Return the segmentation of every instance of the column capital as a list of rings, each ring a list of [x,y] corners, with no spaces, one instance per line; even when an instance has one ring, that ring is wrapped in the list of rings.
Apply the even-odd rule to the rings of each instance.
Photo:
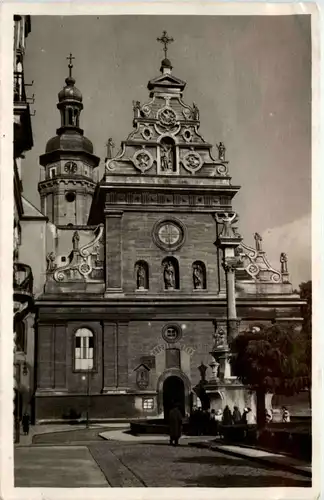
[[[223,268],[224,269],[226,273],[234,273],[239,264],[239,259],[236,257],[229,257],[224,260],[222,264]]]

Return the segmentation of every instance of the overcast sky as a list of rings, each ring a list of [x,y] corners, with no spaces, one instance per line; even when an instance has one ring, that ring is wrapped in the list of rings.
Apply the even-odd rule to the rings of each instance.
[[[187,82],[183,101],[190,103],[195,102],[200,110],[201,132],[206,141],[215,144],[222,140],[226,146],[232,183],[243,186],[234,200],[234,209],[240,214],[240,231],[248,245],[253,242],[253,234],[256,230],[264,235],[265,250],[268,241],[271,255],[278,260],[272,264],[278,267],[280,251],[286,251],[294,262],[294,285],[310,277],[310,259],[309,224],[311,208],[311,39],[310,16],[44,16],[32,16],[32,32],[28,35],[25,62],[25,77],[27,83],[34,80],[30,93],[35,93],[35,115],[32,120],[35,147],[26,154],[23,167],[24,195],[38,207],[39,155],[44,153],[47,140],[54,135],[60,124],[59,112],[56,108],[58,94],[68,73],[66,58],[71,51],[75,57],[73,74],[83,95],[84,110],[81,115],[81,126],[94,145],[95,153],[101,158],[102,172],[106,140],[111,136],[118,147],[132,129],[132,100],[148,101],[147,81],[158,75],[163,52],[162,47],[155,39],[165,30],[176,40],[170,45],[169,56],[173,65],[173,74]],[[299,232],[300,246],[296,241],[296,233],[282,237],[283,226],[293,232]]]

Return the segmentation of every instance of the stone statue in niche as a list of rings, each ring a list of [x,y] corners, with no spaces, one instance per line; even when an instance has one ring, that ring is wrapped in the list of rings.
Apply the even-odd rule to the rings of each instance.
[[[73,251],[78,251],[79,247],[79,242],[80,238],[78,232],[79,231],[75,231],[72,238],[73,247]]]
[[[143,264],[139,264],[137,267],[137,289],[139,290],[143,290],[147,288],[146,283],[147,281],[146,270]]]
[[[173,152],[172,144],[166,143],[162,143],[161,146],[161,170],[164,172],[172,172],[174,171]]]
[[[225,155],[226,149],[223,143],[221,141],[218,146],[217,144],[219,159],[220,161],[224,161],[225,159]]]
[[[171,261],[170,262],[169,260],[165,262],[164,267],[164,281],[165,289],[174,289],[175,287],[175,269]]]
[[[288,273],[288,269],[287,265],[288,263],[288,259],[286,253],[281,253],[280,257],[281,269],[281,273]]]
[[[257,252],[258,251],[262,251],[262,238],[259,233],[256,232],[254,235],[255,243]]]
[[[199,263],[195,263],[193,267],[193,279],[194,289],[200,289],[204,288],[204,272],[202,267]]]
[[[55,270],[56,268],[55,259],[55,255],[53,251],[49,253],[48,253],[46,257],[47,265],[47,272],[51,272]]]

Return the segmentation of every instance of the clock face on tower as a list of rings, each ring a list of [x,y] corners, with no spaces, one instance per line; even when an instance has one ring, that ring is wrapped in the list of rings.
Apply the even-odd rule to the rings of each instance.
[[[69,161],[65,163],[64,168],[65,172],[68,173],[75,173],[77,170],[77,165],[76,163],[72,161]]]

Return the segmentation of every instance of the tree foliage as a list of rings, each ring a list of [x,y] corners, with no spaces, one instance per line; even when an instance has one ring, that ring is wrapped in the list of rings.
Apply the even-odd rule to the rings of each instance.
[[[309,371],[305,354],[305,341],[303,332],[292,326],[275,324],[268,327],[261,327],[258,331],[253,329],[237,336],[231,344],[232,358],[232,368],[234,373],[242,382],[253,390],[264,393],[268,392],[285,395],[292,395],[310,386]]]

